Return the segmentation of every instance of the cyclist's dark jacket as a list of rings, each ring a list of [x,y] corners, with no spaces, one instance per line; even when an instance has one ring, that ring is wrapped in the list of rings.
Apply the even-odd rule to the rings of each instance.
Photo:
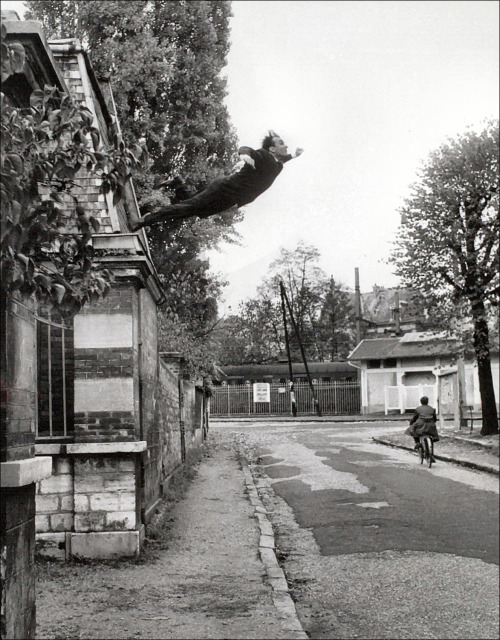
[[[421,405],[415,409],[415,413],[410,421],[410,425],[405,433],[414,437],[417,437],[424,434],[432,436],[434,441],[438,441],[439,438],[436,426],[437,417],[436,415],[436,411],[431,405]]]

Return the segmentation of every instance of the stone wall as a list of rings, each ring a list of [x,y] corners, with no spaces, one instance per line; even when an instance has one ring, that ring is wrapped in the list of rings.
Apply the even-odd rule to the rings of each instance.
[[[74,491],[73,460],[67,456],[56,456],[52,457],[52,476],[38,483],[36,494],[36,518],[37,548],[48,555],[64,559],[66,555],[66,532],[72,531],[74,524],[74,512],[75,506]],[[44,451],[56,450],[60,450],[60,445],[47,445]]]

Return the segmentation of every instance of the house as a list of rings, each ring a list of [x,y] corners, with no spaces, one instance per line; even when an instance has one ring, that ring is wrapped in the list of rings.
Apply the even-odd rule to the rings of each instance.
[[[437,384],[439,373],[454,366],[457,342],[444,333],[426,332],[412,332],[399,336],[363,339],[348,357],[349,362],[360,368],[362,414],[381,412],[397,409],[401,412],[414,409],[419,403],[420,395],[428,395],[432,404],[437,398]],[[464,403],[479,411],[481,403],[476,365],[474,361],[464,361]],[[498,345],[491,354],[496,399],[499,398],[498,376],[499,368]]]
[[[206,397],[201,381],[186,379],[181,353],[160,353],[158,346],[158,309],[165,295],[152,261],[145,232],[130,233],[130,220],[139,215],[133,184],[128,183],[123,201],[114,204],[112,197],[99,193],[100,180],[82,168],[76,175],[80,202],[100,220],[100,231],[92,239],[97,258],[113,272],[116,279],[109,296],[83,308],[69,324],[16,296],[2,302],[1,365],[2,387],[1,437],[2,523],[2,633],[11,638],[34,637],[35,612],[34,577],[35,542],[40,554],[64,560],[72,556],[104,558],[139,555],[147,524],[177,471],[199,456],[207,425]],[[97,79],[85,50],[77,39],[47,42],[40,22],[19,20],[16,15],[1,13],[8,41],[22,43],[28,56],[25,70],[3,85],[8,99],[17,106],[28,106],[31,92],[49,83],[87,105],[105,143],[116,116],[110,83]]]
[[[413,299],[413,292],[407,288],[390,288],[374,285],[372,291],[360,294],[360,309],[362,321],[362,337],[367,338],[384,337],[393,333],[401,334],[420,329],[424,315],[423,311],[417,307]]]

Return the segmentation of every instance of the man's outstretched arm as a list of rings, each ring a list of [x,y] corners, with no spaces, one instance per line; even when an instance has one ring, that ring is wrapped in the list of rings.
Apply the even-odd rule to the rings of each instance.
[[[295,152],[292,156],[290,153],[287,157],[283,158],[282,162],[284,163],[289,161],[292,159],[296,158],[301,155],[304,151],[305,150],[301,148],[297,148],[295,151]]]

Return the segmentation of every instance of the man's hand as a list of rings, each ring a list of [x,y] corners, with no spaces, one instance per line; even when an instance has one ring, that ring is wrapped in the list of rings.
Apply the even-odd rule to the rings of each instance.
[[[244,163],[249,165],[253,168],[255,168],[255,162],[250,155],[244,154],[242,154],[239,156],[241,161],[242,159]]]
[[[237,162],[233,168],[234,173],[235,172],[239,172],[244,166],[246,164],[250,165],[251,167],[255,169],[255,161],[249,155],[245,154],[241,154],[240,156],[240,160]]]
[[[295,152],[294,157],[298,157],[299,156],[303,153],[304,149],[300,148],[297,148]]]

